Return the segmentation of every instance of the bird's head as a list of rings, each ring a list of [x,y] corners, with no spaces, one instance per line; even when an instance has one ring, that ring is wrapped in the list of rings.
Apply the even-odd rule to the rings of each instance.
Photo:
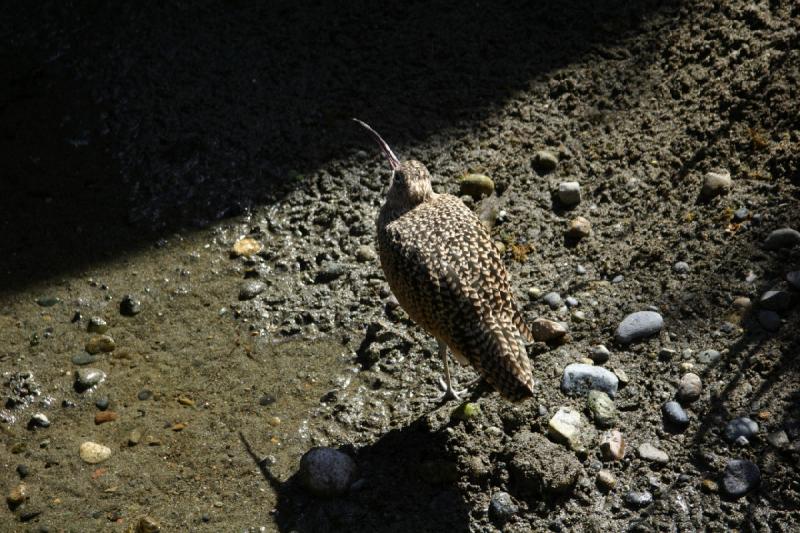
[[[386,202],[399,208],[412,208],[432,198],[434,194],[432,189],[430,173],[423,163],[415,160],[400,161],[380,135],[367,124],[357,119],[352,119],[368,130],[378,144],[387,159],[392,170],[392,179]]]

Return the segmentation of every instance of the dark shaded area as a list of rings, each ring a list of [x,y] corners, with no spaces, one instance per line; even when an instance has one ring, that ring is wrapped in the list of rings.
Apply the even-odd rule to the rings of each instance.
[[[342,450],[355,457],[359,470],[359,480],[347,495],[328,499],[315,497],[301,486],[296,474],[284,482],[279,482],[249,446],[246,440],[242,439],[248,453],[258,465],[264,477],[279,496],[275,519],[280,531],[314,532],[341,531],[363,532],[378,531],[468,531],[470,509],[456,483],[459,476],[456,464],[457,457],[446,451],[446,437],[443,430],[433,432],[422,417],[409,425],[389,431],[375,443],[356,450]]]
[[[663,2],[611,0],[600,2],[404,2],[378,6],[367,2],[168,2],[148,5],[93,2],[22,2],[5,12],[0,30],[0,118],[5,126],[0,142],[5,168],[0,193],[3,289],[17,291],[29,282],[80,269],[144,245],[187,225],[197,227],[275,199],[302,181],[305,174],[327,167],[337,179],[348,174],[331,161],[364,147],[369,141],[347,119],[354,115],[374,124],[398,149],[452,128],[479,126],[505,98],[562,65],[618,40],[666,7]]]

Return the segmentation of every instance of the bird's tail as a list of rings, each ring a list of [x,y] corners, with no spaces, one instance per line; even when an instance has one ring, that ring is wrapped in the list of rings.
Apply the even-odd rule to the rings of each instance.
[[[480,365],[488,382],[505,398],[511,401],[520,401],[532,396],[534,392],[534,384],[530,361],[528,357],[525,345],[525,334],[517,327],[515,318],[489,320],[485,346],[481,349]]]

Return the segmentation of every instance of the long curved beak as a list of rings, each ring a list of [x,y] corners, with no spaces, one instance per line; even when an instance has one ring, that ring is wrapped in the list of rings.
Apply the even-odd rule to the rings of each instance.
[[[378,133],[367,124],[357,118],[353,118],[353,120],[369,131],[376,141],[388,160],[393,172],[399,169],[401,165],[399,160],[388,145]]]

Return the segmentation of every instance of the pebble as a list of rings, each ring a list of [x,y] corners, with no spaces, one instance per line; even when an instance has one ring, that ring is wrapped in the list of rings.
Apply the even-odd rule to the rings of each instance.
[[[267,287],[265,283],[257,280],[245,280],[240,286],[238,298],[241,301],[251,300],[266,290]]]
[[[107,322],[103,319],[95,316],[90,318],[87,325],[87,331],[91,333],[103,334],[108,330],[108,326]]]
[[[639,508],[645,507],[651,504],[653,500],[652,494],[648,491],[629,491],[625,496],[625,503],[632,507]]]
[[[567,206],[571,206],[580,203],[581,199],[581,192],[579,183],[575,181],[571,181],[567,182],[560,182],[558,189],[558,196],[560,201]]]
[[[602,345],[597,345],[592,348],[589,355],[590,357],[595,363],[600,364],[607,362],[610,356],[610,352],[606,346]]]
[[[564,300],[567,306],[571,308],[577,307],[580,303],[579,302],[575,297],[569,296]]]
[[[561,306],[562,302],[561,296],[556,292],[549,292],[542,297],[542,300],[552,309],[557,309]]]
[[[142,389],[137,393],[137,397],[140,401],[144,401],[148,400],[153,396],[153,392],[151,390],[147,389]]]
[[[109,398],[104,396],[99,398],[95,401],[95,405],[99,410],[104,411],[108,408],[110,403]]]
[[[568,328],[562,323],[549,320],[540,317],[534,320],[531,324],[531,331],[536,341],[545,342],[553,341],[564,337],[568,332]]]
[[[94,421],[95,425],[100,425],[104,423],[111,422],[117,420],[119,416],[116,412],[112,411],[100,411],[95,414]]]
[[[74,385],[79,392],[83,392],[103,382],[106,377],[106,373],[100,369],[92,368],[84,368],[75,370],[74,375],[75,382]]]
[[[669,462],[669,458],[668,454],[649,443],[643,443],[638,448],[638,453],[641,458],[648,461],[661,464],[665,464]]]
[[[604,392],[596,390],[591,390],[588,394],[587,401],[588,407],[593,417],[595,424],[601,428],[606,428],[611,426],[615,423],[617,415],[616,406],[609,396]]]
[[[740,497],[746,494],[760,485],[761,477],[760,471],[757,465],[748,460],[737,459],[728,461],[725,469],[722,481],[722,485],[726,493],[731,496]]]
[[[794,305],[794,295],[788,291],[778,290],[769,290],[762,295],[759,300],[759,306],[762,308],[780,313],[788,310]]]
[[[130,447],[136,446],[141,440],[142,434],[141,429],[135,428],[129,433],[127,441],[127,445]]]
[[[28,423],[28,428],[48,428],[51,424],[47,416],[42,413],[35,413],[31,418]]]
[[[132,295],[128,294],[129,295],[124,295],[119,305],[119,309],[121,314],[125,316],[134,316],[140,313],[142,308],[141,301]]]
[[[789,284],[796,290],[800,290],[800,271],[791,271],[786,274],[786,279]]]
[[[27,465],[23,464],[17,464],[16,469],[17,473],[21,479],[23,479],[27,477],[30,473],[30,469]]]
[[[161,525],[156,521],[152,518],[148,516],[141,516],[136,526],[135,533],[157,533],[161,531]]]
[[[506,492],[501,491],[492,495],[489,506],[489,516],[496,524],[501,526],[518,513],[519,509],[517,505],[513,501],[511,495]]]
[[[704,479],[701,484],[701,488],[704,492],[709,493],[717,493],[719,489],[718,484],[714,481],[710,479]]]
[[[666,423],[682,430],[686,428],[689,424],[689,419],[686,412],[678,402],[674,401],[667,401],[662,406],[662,412]]]
[[[79,452],[80,458],[85,462],[89,464],[96,464],[107,460],[111,455],[111,449],[103,445],[90,441],[86,441],[80,445]]]
[[[720,359],[721,355],[719,351],[711,349],[703,351],[699,353],[696,359],[698,363],[707,364],[711,364],[715,363]]]
[[[116,347],[114,339],[108,335],[93,335],[87,342],[85,346],[85,350],[88,354],[93,355],[103,352],[108,353],[113,351]]]
[[[363,245],[358,247],[356,251],[356,260],[362,263],[366,263],[376,261],[377,255],[373,247],[368,245]]]
[[[706,173],[701,191],[701,197],[705,199],[710,199],[717,196],[725,194],[729,191],[732,185],[730,173],[726,170],[723,171],[711,172]]]
[[[734,222],[741,222],[745,220],[748,216],[749,215],[749,211],[746,207],[742,207],[738,209],[733,213],[733,218]]]
[[[659,350],[658,356],[660,359],[668,361],[672,359],[677,355],[677,351],[674,349],[664,347]]]
[[[93,363],[99,359],[95,356],[86,352],[82,352],[75,355],[71,358],[71,362],[76,365],[80,366]]]
[[[304,487],[316,496],[330,497],[345,493],[356,478],[356,464],[350,456],[336,449],[325,447],[316,447],[305,453],[301,459],[298,475]]]
[[[454,409],[451,414],[451,418],[457,420],[469,420],[480,416],[481,412],[480,406],[476,403],[470,402],[464,402]]]
[[[626,443],[623,434],[617,430],[612,430],[602,435],[600,441],[600,449],[604,461],[619,461],[624,458],[626,450]]]
[[[569,365],[564,369],[561,382],[561,391],[568,395],[584,394],[590,390],[596,390],[603,391],[611,397],[615,397],[619,383],[619,379],[615,374],[604,368],[592,365],[578,363],[574,363]]]
[[[597,474],[596,480],[599,487],[604,490],[608,491],[614,489],[617,483],[616,479],[611,471],[605,469],[601,469]]]
[[[725,428],[724,435],[729,442],[737,441],[740,437],[751,438],[758,433],[759,428],[758,423],[747,417],[739,417],[729,421]]]
[[[537,172],[542,174],[551,172],[556,169],[558,162],[557,155],[548,150],[540,150],[535,153],[532,160],[532,166]]]
[[[771,432],[767,435],[767,440],[771,446],[780,449],[786,448],[789,444],[789,439],[786,432],[783,430],[779,430]]]
[[[578,275],[585,275],[586,273],[587,272],[585,267],[581,265],[577,265],[575,270]]]
[[[493,181],[490,177],[483,174],[468,174],[460,180],[460,194],[471,196],[473,199],[478,200],[485,196],[489,196],[494,192],[495,186]]]
[[[702,382],[700,376],[691,372],[683,375],[680,380],[676,397],[681,403],[691,403],[699,399],[702,389]]]
[[[12,488],[9,492],[7,496],[7,502],[9,506],[13,509],[17,507],[26,501],[29,497],[29,492],[26,484],[20,483]]]
[[[263,250],[263,244],[259,241],[250,237],[244,237],[236,241],[231,248],[231,256],[234,257],[244,256],[248,257],[257,254]]]
[[[626,278],[622,275],[617,275],[613,277],[611,281],[612,284],[618,284],[622,283],[625,279]]]
[[[627,345],[634,341],[657,334],[663,328],[663,318],[659,313],[652,311],[641,311],[630,314],[625,317],[616,330],[615,338],[620,344]]]
[[[335,280],[344,275],[346,271],[345,266],[339,263],[328,263],[322,270],[318,271],[315,277],[315,283],[328,283]]]
[[[775,312],[770,310],[760,310],[757,315],[760,325],[766,330],[770,332],[775,332],[779,330],[781,326],[781,319],[779,315]]]
[[[590,236],[592,232],[592,229],[590,221],[584,217],[578,216],[571,220],[566,231],[567,236],[574,239],[581,239]]]
[[[576,410],[569,407],[560,407],[554,416],[548,421],[548,432],[553,439],[559,442],[564,443],[574,449],[578,447],[582,428],[584,424],[581,414]]]
[[[768,250],[774,250],[787,247],[791,247],[800,244],[800,232],[790,228],[780,228],[771,232],[764,242],[764,247]]]
[[[690,269],[689,264],[683,261],[678,261],[680,262],[676,262],[673,266],[673,271],[680,274],[684,274],[689,272]]]

